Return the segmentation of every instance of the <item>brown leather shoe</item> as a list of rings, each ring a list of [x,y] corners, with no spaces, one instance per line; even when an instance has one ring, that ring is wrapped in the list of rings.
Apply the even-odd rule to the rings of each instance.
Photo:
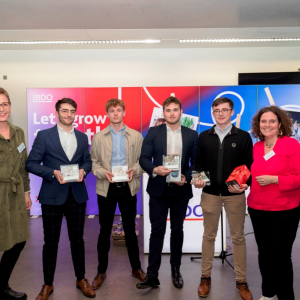
[[[253,300],[252,294],[249,289],[248,284],[245,282],[236,282],[236,288],[239,292],[242,299],[245,300]]]
[[[99,289],[101,286],[103,282],[106,278],[106,273],[101,273],[103,274],[98,273],[94,279],[92,283],[92,288],[95,290]]]
[[[79,280],[81,281],[76,281],[76,287],[82,291],[83,295],[90,298],[94,298],[96,295],[94,290],[90,284],[89,284],[88,280],[84,278],[85,279]]]
[[[204,298],[208,296],[210,290],[211,282],[211,277],[201,277],[201,281],[198,287],[198,293],[199,297]]]
[[[43,285],[41,290],[37,297],[36,296],[36,300],[47,300],[49,296],[53,291],[54,290],[54,286],[53,285],[49,286],[51,285]]]
[[[137,270],[132,270],[132,276],[137,278],[142,282],[144,281],[146,276],[145,272],[141,269]]]

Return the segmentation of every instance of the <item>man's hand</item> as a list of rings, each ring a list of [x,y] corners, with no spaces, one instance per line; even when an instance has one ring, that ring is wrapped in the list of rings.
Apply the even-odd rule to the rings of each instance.
[[[133,168],[130,168],[126,173],[128,174],[129,178],[130,179],[126,182],[131,182],[133,177]]]
[[[278,176],[264,175],[260,176],[255,177],[255,178],[259,184],[261,186],[265,186],[273,183],[278,184]]]
[[[248,189],[248,185],[246,184],[242,184],[242,188],[237,188],[234,186],[230,185],[228,188],[229,192],[238,194],[243,192]]]
[[[29,192],[25,192],[25,196],[26,208],[27,210],[31,210],[30,209],[32,205],[32,202],[30,197],[30,193]]]
[[[80,169],[79,172],[79,179],[75,182],[82,182],[84,177],[84,169]]]
[[[173,170],[169,170],[168,168],[161,166],[159,166],[153,169],[153,173],[158,175],[161,176],[166,176],[170,174]]]
[[[115,183],[116,182],[112,181],[112,177],[114,177],[114,174],[110,172],[107,170],[106,169],[105,175],[107,180],[111,183]]]
[[[62,174],[61,175],[61,171],[57,170],[54,170],[53,174],[57,180],[60,184],[65,184],[67,183],[62,180],[64,180]]]
[[[185,176],[182,174],[181,175],[181,181],[179,182],[173,182],[176,184],[180,186],[184,185],[184,184],[186,180]]]
[[[192,184],[194,183],[195,188],[200,188],[198,189],[203,188],[206,186],[206,182],[202,180],[194,180],[190,183]]]

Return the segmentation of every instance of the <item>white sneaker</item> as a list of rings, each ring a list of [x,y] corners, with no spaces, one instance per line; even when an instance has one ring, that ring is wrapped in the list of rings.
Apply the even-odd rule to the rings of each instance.
[[[276,300],[275,296],[273,297],[266,297],[262,296],[259,300]]]

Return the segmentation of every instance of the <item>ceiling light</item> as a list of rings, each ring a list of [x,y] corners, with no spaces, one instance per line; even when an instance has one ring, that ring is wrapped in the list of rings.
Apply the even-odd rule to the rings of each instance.
[[[162,41],[160,40],[151,40],[147,39],[149,40],[99,40],[79,41],[0,41],[0,45],[35,45],[64,44],[96,44],[94,43],[101,44],[119,43],[140,44],[144,44],[159,43]]]
[[[292,41],[292,42],[296,41],[300,41],[300,38],[260,38],[246,39],[231,38],[227,39],[189,39],[179,40],[180,43],[230,43],[249,42],[279,42]]]

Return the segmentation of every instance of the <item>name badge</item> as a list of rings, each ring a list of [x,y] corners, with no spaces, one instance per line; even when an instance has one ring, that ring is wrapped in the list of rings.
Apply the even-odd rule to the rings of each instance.
[[[26,148],[24,143],[21,143],[17,148],[19,153],[20,153]]]
[[[275,153],[273,150],[271,151],[264,156],[264,159],[267,161],[268,160],[275,155]]]

